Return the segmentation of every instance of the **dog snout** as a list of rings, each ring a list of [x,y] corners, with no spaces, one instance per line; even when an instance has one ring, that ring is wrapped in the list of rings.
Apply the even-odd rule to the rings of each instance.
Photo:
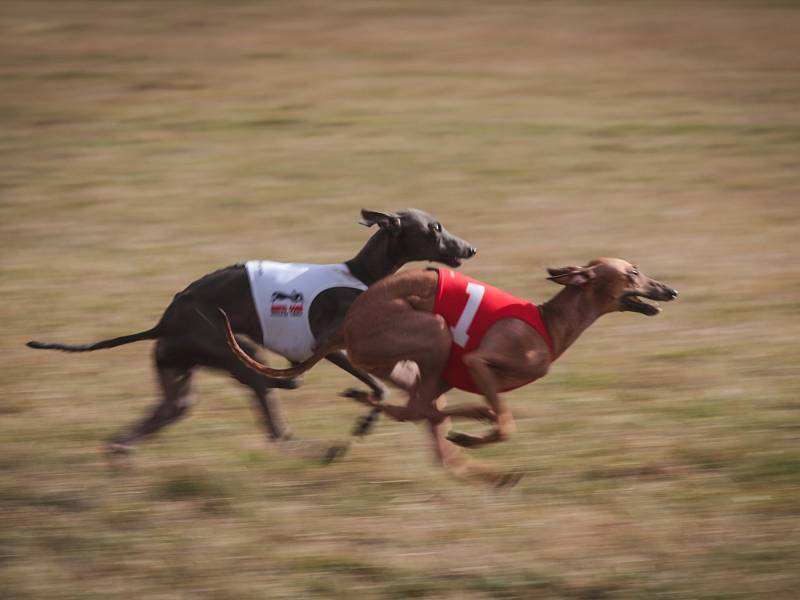
[[[653,299],[664,301],[671,301],[677,298],[679,294],[677,289],[672,288],[662,284],[660,284]]]
[[[457,257],[460,259],[468,259],[474,256],[477,252],[477,248],[465,241],[458,238],[455,238],[448,240],[444,243],[443,248],[446,253],[451,256]]]

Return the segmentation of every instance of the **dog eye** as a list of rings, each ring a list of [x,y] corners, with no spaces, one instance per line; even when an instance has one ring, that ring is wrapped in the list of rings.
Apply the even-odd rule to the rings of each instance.
[[[442,231],[442,227],[440,223],[436,223],[432,225],[431,224],[431,229],[436,232],[439,233]]]
[[[639,273],[638,269],[634,267],[630,272],[630,275],[633,276],[638,276],[639,274]]]

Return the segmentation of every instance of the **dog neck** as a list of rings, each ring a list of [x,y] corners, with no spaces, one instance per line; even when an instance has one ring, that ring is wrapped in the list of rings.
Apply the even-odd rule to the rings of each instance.
[[[402,256],[392,235],[383,229],[379,229],[368,241],[355,257],[345,262],[345,264],[354,276],[368,286],[385,277],[394,273],[407,262],[407,257]]]
[[[556,357],[561,355],[569,347],[573,344],[580,335],[604,313],[597,306],[593,299],[581,289],[573,286],[567,286],[549,300],[539,306],[542,317],[553,342]]]

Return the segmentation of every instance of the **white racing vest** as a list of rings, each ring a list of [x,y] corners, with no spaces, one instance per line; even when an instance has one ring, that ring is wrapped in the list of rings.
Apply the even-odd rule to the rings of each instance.
[[[324,265],[262,261],[249,261],[245,264],[249,279],[254,302],[263,331],[263,345],[270,350],[295,362],[302,362],[313,354],[316,341],[312,333],[308,318],[308,312],[313,301],[321,292],[334,287],[342,287],[364,290],[368,287],[353,275],[344,263]]]

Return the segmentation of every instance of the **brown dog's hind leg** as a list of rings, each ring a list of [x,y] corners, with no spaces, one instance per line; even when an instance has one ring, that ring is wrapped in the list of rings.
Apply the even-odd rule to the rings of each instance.
[[[382,379],[407,392],[409,397],[406,405],[402,406],[383,403],[375,395],[353,388],[344,391],[341,396],[353,399],[361,403],[373,407],[374,411],[382,412],[394,420],[399,421],[420,421],[436,415],[429,401],[427,406],[419,399],[421,378],[419,368],[416,362],[402,359],[391,368],[374,369],[373,373],[378,375]]]

